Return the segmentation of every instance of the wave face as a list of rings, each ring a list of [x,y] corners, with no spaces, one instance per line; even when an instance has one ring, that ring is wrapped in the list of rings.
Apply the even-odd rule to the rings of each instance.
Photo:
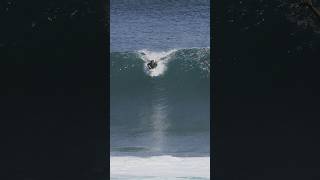
[[[181,156],[209,156],[210,136],[210,54],[210,48],[192,48],[190,49],[174,49],[169,51],[159,52],[144,50],[133,52],[115,52],[111,53],[111,72],[110,76],[111,86],[110,99],[111,107],[110,111],[111,121],[111,156],[125,156],[129,155],[140,156],[166,155]],[[146,68],[146,64],[150,59],[158,61],[158,65],[154,70],[150,71]]]

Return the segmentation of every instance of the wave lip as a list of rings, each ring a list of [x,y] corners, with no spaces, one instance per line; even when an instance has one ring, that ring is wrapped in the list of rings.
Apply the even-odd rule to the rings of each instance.
[[[127,156],[121,156],[117,157],[112,155],[110,158],[110,174],[112,179],[141,179],[168,178],[173,179],[177,178],[182,179],[186,178],[187,179],[191,178],[194,179],[210,179],[210,157],[184,157],[162,156],[143,157]]]

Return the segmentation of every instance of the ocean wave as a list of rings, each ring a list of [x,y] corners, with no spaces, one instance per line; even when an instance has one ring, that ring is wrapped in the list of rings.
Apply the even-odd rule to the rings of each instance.
[[[111,77],[116,76],[121,73],[135,73],[141,75],[147,75],[151,77],[165,76],[167,70],[175,71],[179,71],[181,73],[185,73],[192,72],[197,73],[202,77],[209,78],[210,68],[210,48],[192,48],[190,49],[172,49],[168,51],[160,51],[160,52],[144,49],[134,52],[111,52]],[[150,60],[154,60],[158,62],[158,67],[150,71],[146,65]]]
[[[111,148],[113,155],[146,155],[150,156],[159,155],[175,155],[200,156],[209,154],[210,110],[210,48],[192,48],[190,49],[173,49],[169,51],[158,52],[146,50],[142,50],[133,52],[117,52],[111,53],[110,94],[110,100]],[[146,64],[150,59],[157,60],[159,64],[154,72],[149,72],[146,68]]]

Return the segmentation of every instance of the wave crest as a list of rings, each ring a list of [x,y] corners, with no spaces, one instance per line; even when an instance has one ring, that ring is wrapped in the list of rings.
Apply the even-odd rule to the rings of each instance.
[[[193,76],[209,77],[210,69],[210,48],[192,48],[190,49],[173,49],[168,51],[164,51],[158,52],[145,49],[140,50],[135,52],[115,52],[111,53],[111,76],[115,76],[119,73],[133,73],[137,74],[142,75],[141,72],[151,77],[163,76],[169,70],[181,73],[194,73]],[[150,70],[147,67],[147,63],[151,60],[157,60],[158,64],[157,68]]]

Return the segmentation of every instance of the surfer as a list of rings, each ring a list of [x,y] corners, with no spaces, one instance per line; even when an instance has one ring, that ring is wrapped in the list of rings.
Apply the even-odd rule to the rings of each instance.
[[[149,69],[153,69],[157,67],[157,62],[156,64],[155,60],[151,60],[147,65]]]
[[[312,0],[303,0],[302,4],[305,6],[306,6],[311,9],[314,14],[319,18],[320,18],[320,10],[315,7],[314,6],[312,2]]]

